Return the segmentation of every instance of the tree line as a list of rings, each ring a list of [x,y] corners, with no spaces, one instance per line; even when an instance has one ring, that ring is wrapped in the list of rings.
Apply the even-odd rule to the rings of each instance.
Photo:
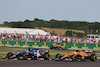
[[[28,20],[15,22],[8,22],[6,21],[2,24],[5,26],[11,27],[14,28],[30,28],[41,27],[54,28],[68,29],[84,30],[86,33],[86,34],[90,34],[90,33],[94,34],[98,34],[96,33],[100,34],[100,23],[98,22],[93,22],[79,21],[69,21],[65,20],[59,21],[60,20],[51,19],[50,21],[46,21],[41,19],[36,18],[32,21]],[[98,30],[98,32],[95,31]]]

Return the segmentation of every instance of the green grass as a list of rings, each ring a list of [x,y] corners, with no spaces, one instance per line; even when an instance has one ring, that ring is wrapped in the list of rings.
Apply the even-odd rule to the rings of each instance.
[[[100,54],[96,54],[96,57],[100,57]]]
[[[50,56],[52,58],[54,58],[56,54],[64,55],[68,53],[71,53],[71,51],[61,50],[49,50]]]
[[[95,53],[97,54],[95,54],[96,57],[100,57],[100,54]],[[86,53],[90,56],[92,53]]]
[[[4,47],[0,47],[0,50],[13,50],[18,51],[16,50],[20,51],[27,50],[26,48],[12,48]]]

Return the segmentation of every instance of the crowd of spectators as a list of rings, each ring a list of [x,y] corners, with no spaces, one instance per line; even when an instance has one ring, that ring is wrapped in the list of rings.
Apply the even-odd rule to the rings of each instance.
[[[89,39],[91,38],[78,38],[66,37],[62,36],[48,35],[38,35],[40,34],[36,35],[24,34],[19,34],[15,33],[11,34],[7,33],[1,33],[0,36],[0,40],[4,40],[15,41],[26,41],[39,42],[57,42],[61,43],[59,42],[72,43],[100,43],[100,40],[99,40],[95,38]]]

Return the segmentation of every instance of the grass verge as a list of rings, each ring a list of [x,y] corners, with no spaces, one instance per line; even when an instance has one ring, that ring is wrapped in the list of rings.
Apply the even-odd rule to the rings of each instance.
[[[14,51],[12,50],[17,51],[18,50],[19,51],[28,50],[25,48],[17,48],[5,47],[0,47],[0,50],[10,50]]]

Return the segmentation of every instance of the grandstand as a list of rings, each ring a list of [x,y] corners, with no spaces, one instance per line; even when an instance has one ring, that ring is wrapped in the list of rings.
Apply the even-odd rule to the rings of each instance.
[[[51,34],[43,30],[39,29],[34,29],[22,28],[6,28],[0,27],[0,33],[11,33],[24,34],[36,35],[40,34],[38,35],[51,35]]]

